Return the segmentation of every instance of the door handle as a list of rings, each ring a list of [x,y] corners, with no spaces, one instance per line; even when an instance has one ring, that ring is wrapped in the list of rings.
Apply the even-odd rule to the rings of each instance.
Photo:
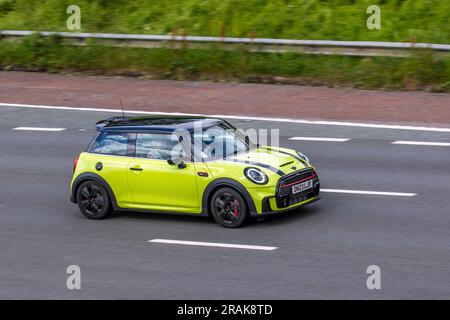
[[[130,170],[135,171],[143,171],[143,169],[138,167],[130,167]]]

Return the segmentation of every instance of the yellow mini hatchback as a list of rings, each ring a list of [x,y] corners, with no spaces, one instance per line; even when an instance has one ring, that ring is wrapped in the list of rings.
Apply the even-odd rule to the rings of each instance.
[[[187,116],[148,116],[144,117],[114,117],[97,123],[95,136],[86,150],[75,159],[73,177],[70,188],[72,202],[78,204],[80,211],[89,219],[101,219],[106,217],[114,210],[176,213],[212,216],[216,222],[225,227],[239,227],[250,217],[259,217],[294,209],[318,200],[320,187],[318,175],[306,156],[296,150],[254,144],[246,134],[223,119]]]

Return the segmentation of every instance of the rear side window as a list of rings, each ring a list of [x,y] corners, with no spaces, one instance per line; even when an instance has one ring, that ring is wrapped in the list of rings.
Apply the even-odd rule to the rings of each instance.
[[[160,160],[166,160],[170,159],[173,153],[180,149],[177,141],[173,141],[171,134],[153,133],[138,133],[136,139],[136,157]]]
[[[112,155],[126,156],[130,153],[128,152],[129,148],[129,134],[125,133],[103,133],[98,136],[96,140],[91,146],[89,152]]]

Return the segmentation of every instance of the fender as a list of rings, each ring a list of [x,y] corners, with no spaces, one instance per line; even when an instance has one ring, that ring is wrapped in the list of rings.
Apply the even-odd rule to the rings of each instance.
[[[87,172],[79,175],[74,181],[72,185],[71,195],[70,198],[71,202],[76,203],[77,203],[76,194],[77,189],[79,185],[83,182],[87,180],[93,180],[97,182],[103,186],[108,194],[109,197],[112,205],[115,210],[120,209],[117,204],[117,202],[114,193],[108,183],[102,177],[95,173]]]
[[[253,200],[250,194],[242,184],[235,180],[227,178],[219,178],[212,181],[208,184],[203,193],[202,200],[202,215],[208,215],[209,201],[210,196],[212,195],[212,191],[219,187],[230,187],[236,189],[242,196],[246,202],[248,207],[250,216],[257,216],[256,208]]]

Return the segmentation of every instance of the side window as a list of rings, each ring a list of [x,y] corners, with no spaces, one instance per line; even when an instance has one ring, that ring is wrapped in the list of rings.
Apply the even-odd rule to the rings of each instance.
[[[152,159],[163,160],[167,160],[171,159],[171,155],[175,152],[179,152],[182,150],[181,146],[177,140],[173,141],[171,134],[159,133],[138,133],[136,139],[136,157]]]
[[[98,136],[97,142],[90,151],[96,153],[113,155],[126,156],[128,155],[128,140],[129,138],[127,133],[105,133]]]

